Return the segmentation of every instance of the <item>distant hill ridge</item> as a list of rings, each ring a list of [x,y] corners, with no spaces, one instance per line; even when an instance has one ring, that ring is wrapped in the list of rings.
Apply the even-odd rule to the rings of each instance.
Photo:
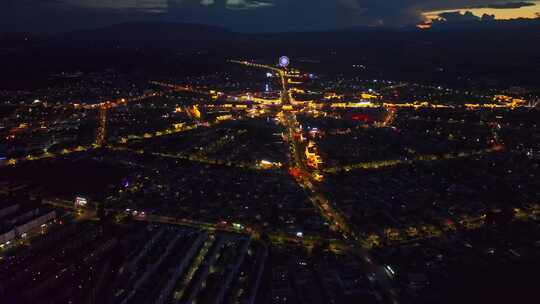
[[[213,41],[217,42],[231,40],[249,41],[255,39],[267,40],[272,39],[300,41],[309,40],[314,41],[324,39],[346,39],[360,35],[369,35],[399,36],[404,33],[431,33],[444,32],[467,33],[475,34],[479,32],[489,32],[496,31],[500,34],[530,34],[540,33],[540,18],[535,19],[524,19],[459,22],[447,22],[434,24],[432,28],[427,30],[420,30],[413,26],[397,28],[385,27],[373,27],[361,26],[332,30],[303,32],[299,33],[292,32],[262,33],[244,33],[234,32],[223,27],[193,23],[173,22],[136,22],[122,23],[94,29],[82,30],[73,32],[53,34],[7,33],[0,35],[0,40],[7,41],[19,41],[31,38],[31,40],[65,39],[79,41],[139,42],[178,42],[191,41],[196,42]]]
[[[233,38],[236,34],[224,28],[213,26],[191,23],[155,22],[132,22],[113,25],[91,30],[84,30],[65,34],[66,37],[78,40],[94,40],[107,41],[111,40],[124,41],[176,41],[191,40],[195,41],[202,40],[220,40]]]

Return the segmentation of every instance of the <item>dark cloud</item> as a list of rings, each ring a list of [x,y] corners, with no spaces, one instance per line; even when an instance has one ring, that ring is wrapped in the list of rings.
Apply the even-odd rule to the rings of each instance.
[[[440,17],[447,22],[461,22],[476,21],[480,21],[481,19],[480,17],[475,15],[471,12],[467,11],[463,13],[463,14],[459,12],[446,12],[439,14]]]
[[[485,14],[481,16],[474,15],[471,11],[466,11],[462,13],[458,11],[451,12],[444,12],[439,14],[439,19],[432,21],[435,23],[456,23],[476,21],[491,21],[495,20],[495,15]]]
[[[481,8],[502,9],[513,9],[530,6],[534,6],[535,4],[536,3],[528,2],[514,2],[516,3],[510,2],[506,2],[508,3],[492,4],[484,5],[480,5],[468,7],[469,8]]]
[[[7,0],[7,4],[0,4],[0,25],[3,31],[67,31],[82,28],[88,28],[129,21],[163,21],[196,22],[223,26],[238,31],[254,32],[263,31],[297,31],[340,28],[361,25],[375,25],[398,26],[416,23],[422,20],[422,12],[436,10],[459,9],[475,7],[512,8],[527,6],[529,2],[513,0],[334,0]]]

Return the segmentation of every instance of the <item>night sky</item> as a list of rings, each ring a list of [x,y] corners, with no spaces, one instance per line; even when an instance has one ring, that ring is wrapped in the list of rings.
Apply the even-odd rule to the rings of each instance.
[[[144,21],[192,22],[222,26],[239,32],[262,32],[297,31],[334,29],[355,26],[399,26],[415,24],[425,19],[429,12],[445,10],[472,10],[477,14],[489,13],[501,18],[532,17],[540,11],[539,0],[526,1],[522,0],[345,0],[3,0],[0,9],[0,27],[2,32],[58,32],[97,27],[126,22]]]

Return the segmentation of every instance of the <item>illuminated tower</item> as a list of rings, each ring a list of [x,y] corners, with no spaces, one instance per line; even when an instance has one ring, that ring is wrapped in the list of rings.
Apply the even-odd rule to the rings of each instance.
[[[99,107],[98,127],[96,137],[96,145],[101,146],[105,145],[106,139],[107,118],[108,110],[108,105],[103,105]]]

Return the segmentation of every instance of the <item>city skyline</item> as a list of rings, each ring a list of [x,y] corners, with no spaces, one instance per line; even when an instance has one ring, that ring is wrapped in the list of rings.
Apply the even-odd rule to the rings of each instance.
[[[39,3],[55,10],[10,16],[18,25],[40,26],[45,35],[13,31],[0,38],[0,303],[35,304],[69,303],[132,304],[381,304],[530,303],[537,297],[537,282],[527,274],[540,272],[540,77],[540,19],[497,20],[532,14],[537,6],[528,2],[447,1],[316,1],[321,7],[307,7],[307,0],[292,3],[284,0],[102,1],[51,0]],[[113,24],[96,29],[69,31],[83,25],[91,27]],[[265,27],[286,32],[259,33]],[[309,31],[296,33],[301,23]],[[324,30],[342,24],[342,30]],[[365,20],[367,28],[353,20]]]

